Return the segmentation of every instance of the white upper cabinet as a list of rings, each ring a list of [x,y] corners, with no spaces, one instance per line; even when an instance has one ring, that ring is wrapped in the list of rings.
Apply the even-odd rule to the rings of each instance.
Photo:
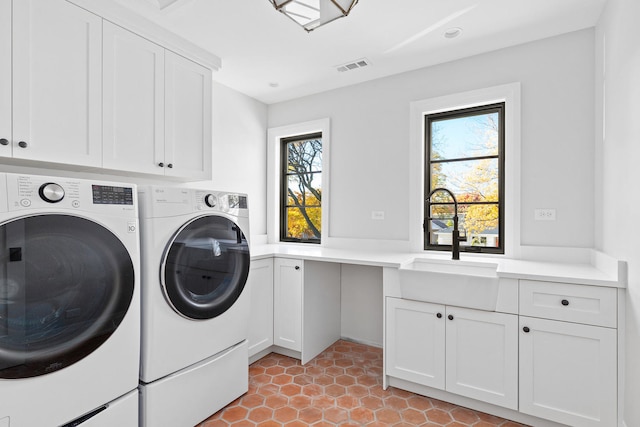
[[[0,158],[66,164],[72,169],[90,167],[191,180],[211,180],[212,150],[212,70],[187,58],[192,50],[197,59],[217,70],[219,59],[176,37],[158,34],[153,24],[141,18],[135,18],[113,3],[76,0],[0,0],[0,59],[3,65],[0,69]],[[169,51],[164,43],[184,56]],[[123,21],[127,23],[126,28],[116,25]],[[153,43],[158,36],[163,45]]]
[[[11,129],[12,125],[11,120],[12,115],[11,110],[11,95],[12,91],[11,84],[11,67],[6,64],[11,64],[11,0],[0,0],[0,65],[0,99],[0,156],[5,157],[11,157],[12,153],[12,147],[11,143],[12,133]]]
[[[165,49],[127,30],[105,21],[103,36],[103,88],[104,99],[103,114],[103,168],[154,174],[164,174],[164,168],[158,165],[164,155],[164,65]]]
[[[104,22],[104,52],[103,167],[110,169],[202,180],[211,178],[211,132],[212,114],[211,104],[212,76],[210,70],[118,26]]]
[[[11,139],[14,158],[100,167],[101,163],[102,51],[102,18],[62,0],[14,0],[13,5],[13,131]],[[7,16],[2,12],[3,20]]]
[[[164,163],[166,176],[178,176],[196,179],[210,179],[212,158],[211,144],[212,134],[212,74],[210,70],[168,50],[165,55],[165,144],[164,159],[157,157],[155,162]]]

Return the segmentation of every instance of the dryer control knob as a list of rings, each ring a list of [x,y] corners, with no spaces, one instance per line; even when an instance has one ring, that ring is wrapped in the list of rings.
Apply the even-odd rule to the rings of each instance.
[[[42,199],[47,202],[52,203],[56,203],[61,201],[65,197],[65,192],[63,188],[59,185],[55,183],[44,183],[39,189],[39,194]]]
[[[204,198],[204,200],[205,204],[209,207],[215,207],[217,203],[217,201],[216,196],[215,196],[212,194],[207,194]]]

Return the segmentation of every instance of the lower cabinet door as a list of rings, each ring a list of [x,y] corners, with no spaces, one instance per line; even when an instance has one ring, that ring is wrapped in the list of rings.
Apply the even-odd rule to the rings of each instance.
[[[302,330],[303,272],[304,264],[303,260],[278,258],[274,258],[274,318],[273,322],[274,332],[274,344],[287,349],[295,351],[302,351]]]
[[[387,297],[386,303],[386,374],[397,378],[440,389],[444,389],[445,385],[445,306],[441,305]]]
[[[573,426],[590,427],[607,427],[617,425],[617,369],[616,330],[608,328],[520,316],[520,403],[519,408],[521,412]]]
[[[518,402],[518,316],[508,314],[467,309],[447,306],[446,333],[446,390],[454,393],[512,409],[517,410]]]
[[[250,288],[251,294],[251,305],[249,335],[248,339],[249,347],[248,351],[250,357],[265,349],[269,348],[273,343],[273,259],[269,258],[252,261],[246,286]]]

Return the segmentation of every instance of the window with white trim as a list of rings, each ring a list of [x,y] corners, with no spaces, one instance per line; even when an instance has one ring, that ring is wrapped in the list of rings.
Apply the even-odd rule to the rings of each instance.
[[[425,196],[428,192],[424,189],[432,187],[427,182],[427,169],[426,138],[427,128],[426,117],[433,114],[455,111],[495,104],[504,104],[503,130],[504,134],[502,184],[504,188],[500,201],[502,206],[501,219],[503,223],[503,249],[501,253],[512,258],[518,258],[522,252],[520,229],[521,215],[521,94],[520,83],[516,82],[502,85],[477,89],[465,92],[456,93],[410,102],[410,116],[411,136],[409,156],[409,187],[410,199],[409,212],[410,248],[416,251],[425,250],[425,217],[429,217]],[[472,240],[475,236],[467,236],[467,246],[476,242],[475,248],[490,244],[489,239],[484,240],[481,235]]]
[[[269,128],[267,136],[267,243],[307,243],[326,244],[329,240],[330,184],[329,186],[330,158],[330,118],[316,120]]]

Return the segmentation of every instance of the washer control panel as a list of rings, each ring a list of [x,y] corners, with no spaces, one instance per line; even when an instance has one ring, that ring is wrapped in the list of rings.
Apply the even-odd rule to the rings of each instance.
[[[136,187],[133,185],[77,179],[31,175],[6,174],[6,204],[9,211],[33,209],[63,209],[106,212],[110,210],[121,212],[125,211],[136,214]]]

